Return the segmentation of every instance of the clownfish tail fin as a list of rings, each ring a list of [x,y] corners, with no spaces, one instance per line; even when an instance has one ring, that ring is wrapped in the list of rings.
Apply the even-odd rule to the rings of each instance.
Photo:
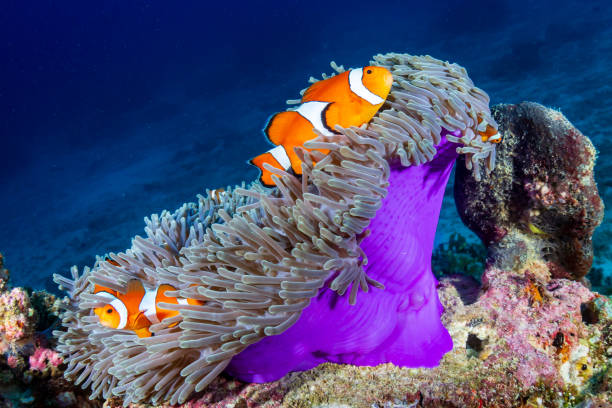
[[[276,186],[272,177],[273,173],[264,166],[265,163],[275,168],[287,171],[291,170],[291,162],[284,147],[281,145],[273,148],[266,152],[255,157],[249,161],[249,163],[259,168],[260,172],[260,182],[267,187],[273,187]]]

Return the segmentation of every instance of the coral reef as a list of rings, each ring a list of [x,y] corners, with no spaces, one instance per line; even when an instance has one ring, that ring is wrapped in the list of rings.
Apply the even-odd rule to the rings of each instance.
[[[201,375],[213,374],[206,388],[183,388],[181,392],[194,398],[183,407],[282,407],[339,406],[364,407],[600,407],[612,405],[612,301],[589,289],[585,276],[592,264],[591,236],[603,213],[593,176],[594,149],[588,140],[557,112],[532,103],[496,106],[492,112],[504,137],[491,178],[484,177],[477,164],[483,155],[474,151],[460,158],[455,186],[461,218],[482,238],[487,252],[481,286],[477,280],[456,272],[475,274],[480,255],[476,247],[455,236],[439,249],[433,265],[440,272],[437,297],[419,292],[411,293],[404,312],[410,316],[408,323],[418,321],[412,313],[432,307],[434,319],[444,307],[441,319],[454,345],[435,368],[403,368],[393,364],[371,366],[325,363],[307,371],[293,372],[267,384],[247,384],[203,365]],[[89,293],[90,280],[112,284],[105,271],[125,279],[130,271],[143,278],[181,279],[184,295],[205,294],[210,299],[227,282],[204,274],[202,282],[192,279],[206,262],[198,252],[207,248],[209,262],[225,260],[219,276],[231,282],[240,261],[250,280],[237,288],[274,284],[291,293],[295,280],[259,284],[252,268],[267,252],[249,253],[237,260],[236,230],[245,243],[249,233],[276,233],[266,221],[266,211],[274,209],[281,222],[288,208],[310,214],[305,202],[333,184],[317,166],[322,160],[302,152],[310,179],[296,186],[286,174],[280,174],[279,190],[267,193],[259,187],[228,189],[225,198],[200,197],[197,204],[186,204],[175,212],[147,218],[147,238],[136,237],[132,250],[110,256],[120,267],[100,258],[94,268],[60,280],[72,293],[66,301],[64,341],[74,341],[74,348],[56,345],[47,334],[53,329],[60,302],[50,294],[11,287],[0,255],[0,329],[2,353],[0,360],[0,406],[98,407],[101,400],[88,401],[89,390],[82,390],[62,377],[64,371],[105,398],[107,407],[145,407],[136,402],[147,398],[147,383],[166,393],[181,389],[180,364],[167,364],[172,359],[202,363],[185,341],[201,341],[196,335],[203,321],[214,316],[198,308],[181,309],[183,327],[156,326],[154,338],[139,339],[132,333],[102,329],[88,312],[99,301]],[[351,307],[362,314],[354,323],[372,330],[373,322],[385,317],[363,313],[368,297],[403,295],[413,287],[409,281],[399,283],[363,263],[333,286],[341,273],[325,275],[329,286],[313,286],[324,295],[312,298],[291,327],[276,336],[264,336],[231,360],[239,367],[255,364],[254,374],[278,373],[259,364],[253,354],[260,354],[276,365],[284,356],[274,351],[317,329],[320,308],[334,298],[331,309],[339,309],[341,318],[327,310],[320,325],[343,321],[330,338],[350,327],[344,319]],[[451,127],[452,135],[441,129],[435,143],[415,142],[434,147],[423,166],[400,166],[403,157],[419,161],[419,154],[402,153],[397,144],[389,153],[390,167],[380,166],[382,189],[379,212],[393,213],[387,204],[404,195],[402,187],[414,192],[418,188],[435,204],[429,209],[399,203],[415,220],[405,219],[407,231],[416,230],[420,219],[436,220],[443,187],[456,154],[453,143],[466,138]],[[334,201],[348,207],[354,218],[341,218],[337,225],[350,228],[360,224],[359,213],[370,222],[371,234],[353,233],[353,238],[365,255],[375,254],[368,246],[390,241],[376,235],[397,218],[364,213],[368,200],[357,204],[348,192]],[[377,146],[372,128],[345,132],[346,139],[316,141],[331,147],[332,174],[345,174],[348,158],[358,157],[360,143]],[[331,353],[308,364],[330,361],[376,365],[353,356]],[[386,286],[355,297],[355,285],[363,289],[361,278],[374,285],[373,278]],[[421,232],[421,251],[431,255],[434,231]],[[374,121],[385,143],[397,136],[390,125]],[[304,217],[302,226],[290,228],[293,240],[315,227]],[[433,288],[431,269],[425,268],[414,277],[429,282],[416,288]],[[292,244],[321,256],[321,242]],[[404,265],[415,257],[397,253],[390,257],[395,265]],[[186,322],[195,327],[188,338],[175,335],[188,327]],[[187,285],[209,282],[204,290],[195,291]],[[268,250],[287,251],[266,241]],[[396,241],[417,244],[407,235]],[[367,260],[375,265],[382,261],[374,255]],[[489,152],[484,154],[491,165],[495,157]],[[377,354],[370,351],[361,353],[365,359]],[[410,175],[398,185],[398,175]],[[344,187],[355,189],[364,186],[357,183]],[[120,365],[112,367],[113,358],[119,358]],[[364,338],[357,336],[356,343],[364,344]],[[321,272],[310,265],[309,272]],[[284,307],[294,303],[274,303]]]
[[[92,269],[72,270],[72,278],[54,277],[71,294],[63,320],[66,330],[58,333],[61,351],[68,365],[66,376],[86,388],[91,387],[93,397],[121,396],[126,404],[145,400],[183,402],[194,392],[201,391],[231,363],[231,372],[246,378],[274,379],[293,369],[307,369],[323,361],[362,362],[370,365],[392,360],[407,365],[433,365],[450,346],[450,338],[438,319],[441,312],[429,263],[442,193],[455,155],[462,152],[476,179],[494,168],[497,125],[490,115],[487,94],[475,87],[462,67],[428,57],[391,54],[376,56],[374,63],[389,68],[395,80],[387,102],[366,128],[335,129],[339,133],[305,143],[306,148],[327,150],[328,155],[300,150],[303,174],[302,180],[276,169],[276,189],[267,192],[258,187],[229,189],[220,197],[209,195],[176,211],[147,219],[146,238],[136,237],[130,250],[99,260]],[[180,311],[179,315],[149,327],[154,337],[138,338],[134,333],[102,327],[90,309],[106,305],[106,299],[91,292],[96,284],[122,293],[133,278],[152,288],[163,282],[180,289],[169,295],[200,301],[203,305],[164,304],[164,308]],[[262,362],[255,351],[242,361],[232,359],[270,339],[291,341],[282,334],[297,322],[325,318],[305,311],[319,302],[326,314],[337,308],[346,313],[325,321],[332,335],[308,345],[303,335],[304,349],[293,346],[295,358],[285,364]],[[403,226],[391,217],[377,217],[389,207],[394,215],[401,206],[421,217],[406,223],[420,227],[400,232],[411,239],[396,240],[390,249],[373,234],[371,239],[366,227],[381,222],[376,232],[392,236],[391,228],[401,230]],[[376,326],[369,328],[369,343],[350,338],[359,331],[337,323],[348,315],[354,328],[364,317]],[[383,197],[404,186],[403,174],[409,179],[413,171],[418,175],[412,189],[385,203]],[[388,284],[383,296],[361,295],[362,308],[351,309],[359,291],[381,290],[378,273]],[[406,320],[386,312],[378,320],[373,314],[387,310],[406,311]],[[422,329],[420,335],[408,329],[412,318]],[[412,275],[405,281],[402,274],[392,277],[393,268]],[[409,197],[420,188],[424,191],[412,202]],[[430,356],[418,350],[429,343]],[[420,205],[425,198],[432,198],[432,205]],[[438,155],[447,159],[434,162]]]
[[[480,286],[476,280],[464,275],[450,275],[452,267],[441,277],[437,290],[444,309],[442,321],[453,339],[454,347],[435,368],[401,368],[389,363],[373,367],[326,363],[307,371],[291,373],[278,380],[264,384],[247,384],[222,374],[182,407],[299,407],[324,406],[377,407],[583,407],[609,407],[612,403],[612,300],[591,291],[580,281],[560,277],[558,273],[561,267],[577,278],[564,262],[564,258],[545,250],[539,234],[526,229],[522,219],[505,223],[506,236],[520,236],[521,240],[488,243],[489,255]],[[83,400],[83,391],[58,377],[63,365],[53,368],[54,354],[49,349],[50,345],[39,345],[39,351],[33,348],[25,359],[20,355],[2,364],[2,390],[5,406],[42,403],[44,399],[36,384],[46,384],[48,400],[57,406],[98,406],[99,402]],[[546,119],[558,113],[536,105],[531,106],[542,111],[535,124],[538,129],[546,128]],[[519,118],[501,115],[500,126],[506,139],[512,137],[509,130]],[[587,168],[580,184],[573,187],[580,190],[593,181],[592,168]],[[593,224],[584,222],[573,231],[577,236],[588,236]],[[444,249],[457,248],[470,253],[462,239],[453,239]],[[458,190],[471,182],[470,175],[457,172]],[[481,211],[477,206],[462,206],[462,216],[467,219],[476,219],[469,211]],[[111,397],[104,406],[117,408],[125,404],[123,398]],[[504,164],[513,154],[511,150],[500,149],[499,159]],[[37,365],[43,362],[48,366],[41,372],[28,366],[30,356]],[[504,105],[492,108],[495,115],[517,108]],[[33,312],[26,326],[36,328]],[[487,193],[475,189],[472,193],[486,198]],[[145,404],[128,403],[130,407],[151,407]],[[591,145],[585,137],[575,143]],[[550,242],[561,239],[551,232]],[[561,207],[557,211],[566,214],[572,213]],[[53,301],[39,302],[49,308]],[[532,203],[527,199],[522,205],[529,207]],[[10,395],[18,395],[11,404]],[[31,380],[45,377],[45,382]],[[28,384],[35,391],[25,391]],[[16,383],[22,388],[13,392]],[[552,134],[553,145],[558,135]]]
[[[591,142],[559,112],[535,103],[526,102],[516,105],[501,105],[495,111],[494,116],[498,122],[503,123],[504,142],[498,152],[498,163],[491,177],[478,181],[461,166],[457,166],[457,179],[461,181],[455,185],[455,200],[464,223],[477,234],[488,248],[491,258],[500,269],[509,269],[520,267],[532,251],[541,252],[545,258],[554,264],[553,276],[579,279],[586,275],[592,266],[593,254],[591,237],[595,228],[601,223],[603,216],[603,203],[599,196],[593,173],[596,152]]]
[[[323,406],[377,407],[387,406],[452,407],[606,407],[612,405],[612,302],[606,297],[590,291],[582,282],[557,276],[564,258],[540,249],[540,242],[523,242],[530,239],[540,240],[539,234],[525,234],[522,241],[488,242],[489,257],[482,278],[482,288],[474,279],[461,275],[441,277],[438,293],[445,310],[441,320],[453,338],[454,348],[442,358],[440,365],[432,369],[411,369],[385,364],[374,367],[363,367],[325,363],[309,371],[292,373],[275,382],[264,384],[244,384],[225,378],[218,378],[205,393],[184,406],[300,407]],[[520,118],[498,114],[506,110],[514,111],[516,107],[504,105],[493,109],[500,121],[500,129],[511,129]],[[574,188],[579,191],[593,185],[592,160],[585,164],[583,177]],[[535,121],[536,128],[545,129],[548,118],[557,116],[557,112],[532,104],[543,113]],[[508,236],[524,230],[525,226],[521,218],[505,224]],[[575,226],[574,235],[588,237],[594,227],[591,221]],[[457,172],[457,188],[463,192],[471,176]],[[462,216],[467,219],[476,219],[470,211],[481,211],[478,206],[462,206]],[[570,209],[559,206],[557,211],[572,217],[576,202],[569,200],[565,203]],[[586,150],[591,145],[587,138],[577,138],[575,149]],[[502,163],[514,154],[510,149],[501,149],[499,158]],[[474,189],[469,193],[485,198],[487,193]],[[553,143],[564,140],[553,133],[549,143]],[[552,243],[563,238],[551,234]],[[531,202],[527,199],[522,205],[529,209]],[[504,130],[504,137],[512,137],[509,130]],[[111,406],[118,406],[119,401],[111,401]],[[559,174],[561,170],[557,168],[551,172]],[[492,188],[487,194],[496,196]]]
[[[263,384],[246,384],[224,377],[216,379],[203,393],[183,407],[287,407],[338,406],[370,408],[387,406],[408,407],[561,407],[592,406],[599,400],[604,407],[611,403],[612,321],[610,300],[592,293],[580,283],[564,279],[551,279],[549,269],[542,260],[534,260],[522,270],[505,272],[489,266],[482,279],[487,283],[476,302],[468,304],[463,301],[466,291],[478,290],[477,283],[467,278],[442,277],[438,291],[444,308],[443,321],[453,338],[454,349],[444,356],[439,367],[411,369],[388,364],[371,367],[325,363],[309,371],[292,373],[275,382]],[[584,316],[585,305],[592,305],[598,316],[595,321]],[[122,400],[110,400],[110,407],[121,407]],[[132,407],[147,407],[133,403]]]
[[[31,337],[33,333],[33,317],[35,312],[30,303],[29,297],[24,289],[20,288],[15,288],[5,291],[0,295],[0,352],[13,351],[23,340]]]
[[[2,255],[0,255],[0,271],[3,275],[0,296],[0,407],[50,406],[57,407],[98,407],[101,403],[89,401],[87,393],[74,387],[71,383],[63,378],[63,370],[65,366],[61,357],[55,348],[54,340],[49,336],[50,330],[58,321],[59,309],[59,302],[54,295],[41,291],[33,292],[23,288],[10,288],[8,280],[9,275],[2,265]]]

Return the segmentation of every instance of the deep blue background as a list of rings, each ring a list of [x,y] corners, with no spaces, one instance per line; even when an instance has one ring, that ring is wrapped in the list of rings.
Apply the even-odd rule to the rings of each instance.
[[[172,210],[204,189],[253,179],[258,173],[244,162],[267,149],[260,132],[269,114],[285,109],[284,100],[297,97],[310,76],[330,71],[329,60],[348,66],[365,66],[373,54],[393,51],[430,55],[464,65],[475,83],[490,94],[493,103],[533,100],[561,109],[585,134],[591,136],[600,151],[600,190],[609,203],[612,152],[604,141],[612,126],[611,97],[612,13],[607,1],[439,1],[432,5],[414,1],[372,1],[342,2],[292,0],[280,2],[217,2],[111,1],[99,2],[67,1],[3,2],[0,12],[0,246],[15,285],[53,288],[49,276],[57,272],[66,273],[70,264],[93,265],[94,255],[127,248],[133,235],[142,233],[142,217],[166,208]]]

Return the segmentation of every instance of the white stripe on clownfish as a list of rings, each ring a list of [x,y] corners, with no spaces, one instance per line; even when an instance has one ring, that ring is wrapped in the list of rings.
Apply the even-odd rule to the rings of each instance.
[[[351,90],[355,94],[368,102],[373,105],[377,105],[383,103],[385,100],[379,96],[370,91],[363,83],[363,67],[358,69],[352,69],[349,74],[349,86]]]
[[[291,163],[289,158],[285,149],[282,145],[280,145],[273,148],[268,151],[274,158],[282,167],[285,171],[289,169],[291,167]]]
[[[315,129],[325,136],[332,136],[334,133],[330,131],[327,125],[325,117],[325,110],[330,104],[329,102],[311,101],[302,104],[294,111],[309,122],[313,127]],[[269,152],[285,171],[291,169],[291,164],[290,159],[284,146],[279,145],[267,151]]]
[[[159,323],[160,322],[157,316],[156,301],[157,294],[158,288],[154,290],[145,290],[145,293],[139,305],[139,311],[144,313],[145,317],[153,324]]]
[[[332,136],[335,134],[329,129],[325,115],[325,111],[330,104],[330,102],[312,101],[301,103],[297,110],[295,111],[311,123],[315,130],[316,130],[325,136]]]
[[[498,133],[497,133],[494,135],[489,137],[488,140],[488,141],[495,142],[501,141],[501,135]]]
[[[157,304],[158,303],[157,298],[159,294],[159,291],[162,285],[159,285],[156,289],[150,290],[145,290],[145,294],[142,299],[139,306],[139,311],[144,313],[147,319],[153,324],[160,323],[160,319],[158,315],[159,310]],[[176,297],[177,304],[184,305],[188,305],[188,299]]]
[[[128,313],[127,308],[123,302],[119,299],[113,295],[107,292],[97,292],[96,296],[109,300],[109,304],[116,310],[120,317],[120,321],[116,329],[123,329],[126,327],[128,319]]]

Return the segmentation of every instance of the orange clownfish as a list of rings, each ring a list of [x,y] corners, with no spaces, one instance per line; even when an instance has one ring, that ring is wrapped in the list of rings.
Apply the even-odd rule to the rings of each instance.
[[[478,132],[481,137],[483,142],[500,143],[502,139],[501,134],[499,134],[497,130],[491,126],[492,125],[487,124],[484,130],[480,130]],[[479,129],[481,128],[482,119],[479,115],[478,118]]]
[[[223,188],[220,188],[216,189],[208,190],[208,191],[207,195],[209,199],[215,200],[219,202],[223,199],[222,198],[225,194],[225,189]]]
[[[358,126],[368,122],[380,108],[389,94],[393,81],[392,73],[384,67],[367,66],[363,68],[349,70],[327,79],[316,82],[306,90],[297,109],[278,113],[270,118],[264,130],[266,137],[276,147],[248,161],[261,170],[260,182],[267,186],[275,186],[271,172],[263,167],[266,162],[273,167],[287,171],[291,169],[297,176],[302,174],[300,159],[293,149],[316,137],[315,129],[320,133],[327,136],[333,135],[335,126],[339,125],[343,127]],[[322,153],[327,154],[329,152],[321,149]]]
[[[129,282],[126,293],[122,294],[106,287],[95,285],[94,294],[109,300],[103,307],[94,308],[94,312],[99,318],[102,325],[110,328],[132,330],[140,337],[150,337],[152,333],[148,330],[151,324],[158,323],[164,319],[178,315],[179,311],[164,309],[158,306],[161,302],[173,304],[202,304],[202,302],[192,299],[186,299],[167,296],[165,291],[173,291],[177,289],[167,284],[163,284],[153,290],[146,290],[139,280],[134,279]]]

